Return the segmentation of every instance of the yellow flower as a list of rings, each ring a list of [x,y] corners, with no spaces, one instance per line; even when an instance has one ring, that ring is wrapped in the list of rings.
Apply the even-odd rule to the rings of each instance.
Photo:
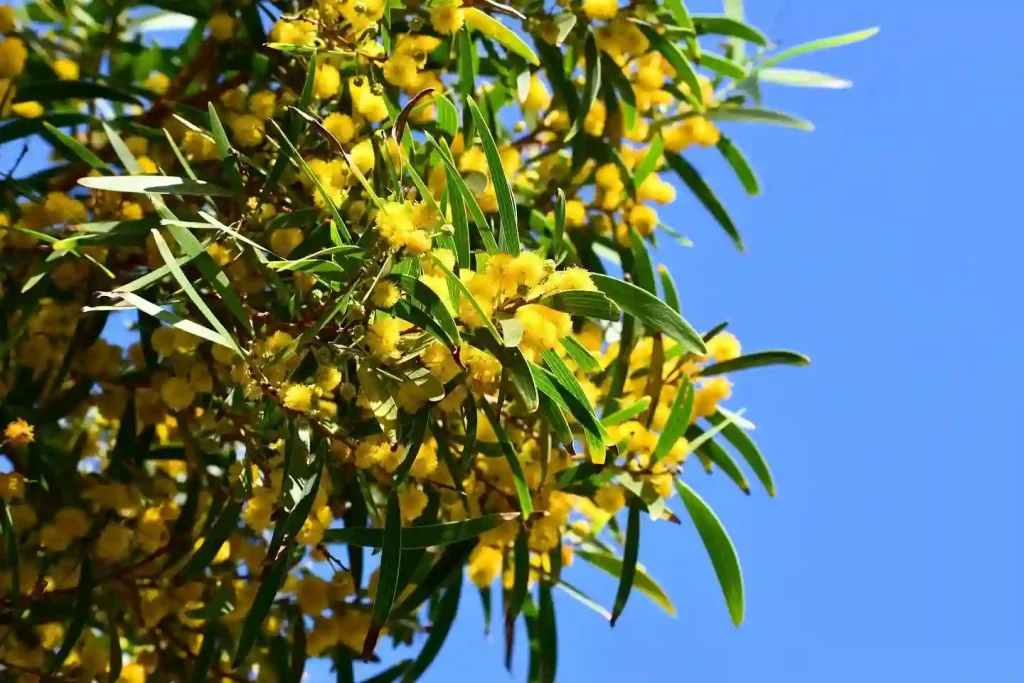
[[[731,394],[731,384],[725,377],[714,377],[704,381],[695,393],[693,413],[695,417],[706,417],[715,413],[719,402],[728,398]]]
[[[371,300],[374,305],[380,308],[390,308],[396,304],[401,297],[401,293],[397,286],[391,281],[384,280],[380,282],[375,286],[371,295]]]
[[[270,236],[270,246],[273,251],[281,256],[286,257],[303,241],[304,237],[300,228],[284,228],[272,232]]]
[[[313,616],[318,616],[329,606],[329,595],[330,583],[317,576],[309,574],[299,580],[296,590],[296,597],[300,608],[304,615]]]
[[[610,484],[598,488],[594,496],[594,504],[608,513],[615,514],[625,506],[625,495],[621,486]]]
[[[143,87],[158,95],[163,95],[168,89],[170,84],[170,80],[168,76],[162,72],[154,71],[145,79]]]
[[[133,538],[133,532],[124,526],[115,522],[110,522],[104,528],[96,541],[94,551],[98,559],[107,562],[116,562],[124,558],[130,552]]]
[[[88,532],[90,524],[89,518],[84,510],[78,508],[66,507],[57,511],[54,517],[54,524],[59,527],[72,538],[80,538],[85,536]]]
[[[431,243],[430,235],[423,224],[421,216],[412,204],[401,202],[385,202],[376,215],[375,219],[380,235],[396,248],[405,248],[413,254],[421,254],[429,250]]]
[[[612,19],[618,12],[618,5],[617,0],[584,0],[582,7],[585,14],[591,19]]]
[[[80,71],[78,63],[69,59],[57,59],[53,65],[53,69],[59,80],[78,80]]]
[[[373,169],[375,164],[375,154],[371,140],[367,138],[358,143],[351,149],[350,154],[352,161],[361,172],[367,173]]]
[[[16,9],[10,5],[0,5],[0,33],[8,33],[14,30],[17,26],[17,18]]]
[[[146,668],[141,664],[134,661],[123,666],[117,683],[145,683],[147,678]]]
[[[538,72],[534,72],[530,79],[529,87],[526,96],[521,102],[523,109],[530,111],[541,111],[549,107],[552,99],[551,94],[541,79]]]
[[[410,522],[418,518],[423,512],[428,502],[428,496],[417,486],[413,484],[403,484],[399,490],[398,495],[401,514],[403,521]]]
[[[311,409],[313,394],[313,389],[311,385],[292,384],[285,389],[283,402],[285,407],[291,410],[302,412],[307,412]]]
[[[455,3],[445,6],[434,7],[430,9],[430,16],[431,24],[435,31],[443,35],[450,35],[455,33],[462,28],[464,21],[464,13],[461,7],[461,1],[457,0]]]
[[[333,97],[340,91],[341,81],[340,73],[336,67],[327,63],[318,64],[314,78],[313,91],[313,95],[318,99],[325,99]]]
[[[354,137],[356,126],[351,117],[346,114],[335,112],[328,115],[323,122],[324,127],[342,144],[348,144]]]
[[[38,101],[28,101],[11,104],[11,109],[14,113],[25,118],[35,118],[40,116],[46,111]]]
[[[263,90],[252,95],[249,100],[248,105],[249,111],[254,115],[260,118],[265,119],[271,118],[275,112],[277,101],[277,97],[276,93],[270,90]]]
[[[180,411],[191,405],[195,398],[195,392],[188,380],[180,377],[171,377],[163,383],[160,389],[160,395],[166,405],[175,411]]]
[[[233,17],[223,12],[217,12],[210,17],[208,24],[211,35],[216,41],[223,42],[232,38],[234,34],[235,21]]]
[[[232,118],[229,122],[233,139],[240,145],[244,147],[248,147],[255,146],[264,140],[264,123],[261,118],[248,114],[244,114]]]
[[[501,572],[502,567],[503,553],[497,548],[479,543],[470,554],[468,568],[470,580],[479,587],[484,588],[490,586]]]
[[[34,441],[34,427],[25,420],[20,418],[9,423],[6,427],[4,433],[5,439],[15,446],[22,446]]]
[[[652,208],[643,204],[638,204],[633,206],[628,215],[627,220],[630,226],[643,236],[650,236],[654,231],[658,224],[658,213]]]
[[[0,474],[0,496],[6,500],[10,500],[16,498],[20,498],[24,496],[24,477],[20,474],[13,472],[10,473]]]
[[[0,42],[0,78],[10,78],[19,75],[23,70],[28,55],[26,46],[21,39],[14,37],[9,37]]]
[[[707,342],[707,355],[719,362],[731,360],[736,358],[741,355],[741,345],[737,338],[729,332],[721,332]]]
[[[379,359],[389,359],[395,354],[400,338],[402,323],[399,319],[388,317],[377,321],[370,326],[366,339],[371,352]]]

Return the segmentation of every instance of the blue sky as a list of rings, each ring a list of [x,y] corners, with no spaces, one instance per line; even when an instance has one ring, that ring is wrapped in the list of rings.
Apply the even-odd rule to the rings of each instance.
[[[779,498],[741,495],[724,477],[707,477],[692,467],[689,479],[721,515],[740,552],[747,588],[747,622],[734,630],[695,530],[663,524],[645,526],[640,558],[673,596],[680,614],[673,620],[636,595],[615,630],[569,599],[559,602],[560,681],[598,683],[627,680],[759,681],[1018,681],[1024,679],[1018,613],[1024,604],[1018,498],[1024,466],[1017,450],[1015,408],[1023,375],[1019,354],[1022,233],[1013,200],[1020,177],[1015,161],[1024,151],[1011,73],[1024,5],[1004,0],[986,4],[984,13],[964,15],[965,3],[910,0],[747,0],[750,18],[783,45],[876,25],[883,31],[868,43],[807,57],[790,65],[823,70],[854,80],[853,90],[833,92],[774,88],[766,92],[767,105],[814,119],[819,129],[812,134],[734,124],[728,130],[753,161],[767,190],[761,198],[747,199],[713,152],[694,157],[732,209],[748,244],[747,254],[738,254],[696,203],[684,198],[667,214],[667,222],[692,237],[697,247],[688,251],[667,240],[661,256],[678,278],[687,317],[701,328],[728,318],[747,349],[796,347],[813,357],[811,368],[751,371],[737,376],[734,406],[745,406],[779,482]],[[479,606],[466,600],[455,630],[425,680],[523,681],[526,663],[520,659],[511,680],[501,667],[501,642],[481,638]],[[576,578],[607,605],[615,597],[613,580],[581,571]],[[717,2],[692,2],[691,10],[717,11]]]
[[[733,629],[705,553],[693,528],[647,524],[640,559],[674,598],[680,616],[673,620],[637,594],[615,629],[570,599],[558,601],[560,681],[593,683],[674,678],[702,681],[1015,681],[1024,679],[1017,613],[1024,604],[1024,571],[1014,502],[1024,468],[1016,449],[1015,397],[1024,377],[1014,338],[1022,330],[1016,294],[1023,291],[1018,257],[1024,245],[1012,206],[1023,136],[1011,83],[1024,4],[998,0],[962,20],[964,3],[914,0],[747,0],[750,19],[783,45],[879,24],[883,33],[865,44],[804,58],[791,64],[853,79],[851,91],[766,90],[766,105],[812,118],[819,126],[814,134],[734,124],[727,129],[758,169],[766,193],[748,200],[714,151],[692,157],[726,201],[746,238],[748,253],[739,255],[702,209],[685,194],[663,219],[695,240],[694,250],[665,240],[659,258],[672,269],[680,286],[686,316],[701,329],[728,319],[748,350],[795,347],[813,357],[809,369],[764,369],[736,376],[734,407],[746,407],[780,486],[774,501],[758,489],[748,499],[721,476],[707,477],[693,466],[687,479],[720,514],[740,552],[747,588],[747,618],[741,629]],[[483,639],[479,604],[473,599],[464,601],[453,633],[425,680],[525,680],[525,656],[517,657],[512,678],[503,671],[500,638]],[[614,580],[585,570],[571,573],[574,581],[607,606],[615,596]],[[718,11],[718,2],[690,0],[694,11]],[[330,680],[323,668],[316,668],[311,680]]]

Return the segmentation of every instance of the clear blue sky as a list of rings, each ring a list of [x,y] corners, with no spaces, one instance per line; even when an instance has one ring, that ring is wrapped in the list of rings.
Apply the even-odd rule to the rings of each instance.
[[[747,586],[747,619],[734,630],[699,539],[691,527],[645,526],[641,559],[672,595],[681,614],[674,621],[637,595],[614,630],[568,598],[559,603],[560,681],[598,683],[632,680],[751,681],[1024,681],[1020,612],[1024,604],[1024,551],[1020,543],[1020,486],[1024,473],[1015,418],[1024,374],[1019,354],[1022,232],[1016,202],[1023,134],[1013,76],[1024,4],[1001,0],[976,6],[944,0],[747,0],[750,18],[784,45],[880,24],[882,31],[873,41],[791,63],[851,78],[855,88],[837,92],[775,88],[765,93],[769,106],[806,115],[819,125],[813,134],[735,124],[728,130],[754,161],[767,190],[761,198],[747,199],[713,152],[695,157],[731,207],[748,243],[748,254],[739,255],[694,202],[681,201],[666,221],[693,237],[697,249],[686,250],[667,240],[662,257],[680,282],[687,317],[705,329],[727,317],[747,348],[799,347],[814,359],[811,368],[752,371],[736,377],[736,406],[745,406],[779,481],[779,498],[741,495],[724,477],[706,477],[693,467],[689,479],[718,511],[739,549]],[[464,603],[457,626],[426,680],[525,680],[524,660],[509,679],[502,669],[500,639],[483,640],[477,600]],[[615,597],[613,580],[581,571],[576,578],[607,605]],[[692,1],[692,10],[717,11],[717,0]]]
[[[728,131],[753,161],[767,190],[761,198],[747,199],[714,151],[693,158],[728,203],[747,240],[748,253],[739,255],[697,204],[685,196],[665,219],[697,242],[692,251],[666,240],[661,256],[679,281],[687,317],[702,329],[728,318],[747,349],[797,348],[814,359],[808,369],[767,369],[737,375],[735,407],[746,407],[779,482],[779,498],[741,495],[723,476],[707,477],[693,466],[688,479],[720,514],[741,553],[748,595],[746,623],[733,629],[705,553],[693,528],[647,524],[640,559],[674,598],[680,617],[671,620],[638,593],[615,629],[570,599],[558,600],[560,681],[596,683],[630,680],[757,681],[1024,681],[1019,613],[1024,604],[1018,498],[1023,471],[1014,416],[1024,375],[1014,337],[1024,330],[1020,317],[1022,232],[1012,204],[1019,173],[1014,162],[1023,154],[1018,97],[1012,94],[1024,5],[1006,0],[985,3],[983,12],[963,14],[973,6],[944,0],[747,0],[750,18],[783,45],[876,25],[883,33],[865,44],[808,57],[792,64],[851,78],[855,89],[837,92],[773,88],[765,92],[768,106],[805,115],[819,125],[815,134],[734,124]],[[452,635],[425,680],[525,681],[524,634],[512,679],[503,670],[500,638],[482,636],[480,607],[475,598],[464,601]],[[582,569],[572,579],[607,606],[614,599],[614,580]],[[718,11],[717,0],[690,0],[694,11]],[[324,667],[315,667],[312,681],[331,680]]]

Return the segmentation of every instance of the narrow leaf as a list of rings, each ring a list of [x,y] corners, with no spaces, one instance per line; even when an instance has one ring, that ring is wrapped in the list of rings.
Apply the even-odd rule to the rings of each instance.
[[[532,65],[539,66],[540,62],[536,54],[522,38],[515,32],[490,15],[475,7],[464,8],[464,15],[466,23],[491,38],[497,41],[510,51],[522,57]]]
[[[524,517],[531,516],[533,509],[531,495],[521,464],[513,446],[494,408],[486,400],[481,402],[482,409],[488,419],[497,438],[503,454],[509,466],[512,476],[518,499],[520,510]]]
[[[150,175],[83,177],[78,180],[79,184],[91,189],[125,193],[145,193],[190,196],[234,196],[235,192],[204,181],[200,181],[174,176]]]
[[[277,594],[287,574],[289,555],[289,548],[284,548],[270,566],[264,569],[263,575],[252,604],[243,622],[232,662],[232,668],[238,668],[245,660],[257,640]]]
[[[698,35],[711,34],[730,36],[746,40],[763,47],[768,46],[768,39],[761,31],[737,19],[723,16],[699,15],[692,15],[694,26]]]
[[[93,586],[92,565],[91,558],[87,554],[82,560],[71,619],[65,631],[61,645],[50,665],[49,671],[51,674],[59,670],[68,657],[81,636],[87,621],[93,610],[92,599]]]
[[[740,454],[751,468],[770,496],[774,497],[776,493],[776,486],[769,465],[752,439],[735,421],[729,422],[727,416],[720,410],[707,418],[716,427],[722,426],[720,433]]]
[[[518,221],[515,200],[501,161],[501,157],[496,143],[487,123],[474,100],[470,97],[466,102],[472,114],[484,151],[498,203],[500,227],[499,247],[504,252],[517,257],[521,251],[518,227]]]
[[[782,350],[771,350],[752,353],[728,360],[706,366],[700,371],[700,375],[706,377],[724,374],[749,369],[777,365],[806,366],[810,364],[810,359],[803,355],[792,351]]]
[[[874,27],[867,29],[848,33],[836,36],[814,40],[787,49],[772,56],[759,65],[758,70],[764,69],[801,55],[813,52],[856,43],[872,37],[879,32],[879,28]]]
[[[650,330],[663,332],[678,342],[685,349],[701,355],[706,354],[706,348],[700,335],[677,312],[653,295],[636,286],[613,277],[599,274],[591,274],[595,285],[627,313],[635,317]]]
[[[565,134],[562,142],[567,142],[573,139],[583,129],[585,120],[596,98],[601,86],[601,61],[594,34],[588,30],[584,46],[584,88],[581,100],[571,127]]]
[[[666,153],[666,158],[669,164],[691,191],[712,215],[729,236],[737,247],[742,251],[744,247],[742,239],[731,217],[714,192],[695,168],[681,156],[673,153]]]
[[[629,505],[627,526],[621,571],[619,575],[619,583],[610,621],[610,625],[614,627],[618,619],[624,610],[633,587],[639,550],[640,536],[640,516],[642,507],[634,502]]]
[[[755,196],[760,193],[760,186],[759,181],[753,169],[741,151],[729,138],[722,136],[717,144],[717,148],[729,163],[748,195]]]
[[[682,381],[670,408],[669,415],[657,441],[652,457],[654,463],[665,457],[677,441],[685,432],[691,421],[695,394],[694,386],[684,374]]]
[[[388,497],[386,518],[384,528],[384,541],[379,570],[376,596],[374,600],[371,623],[363,644],[362,655],[365,662],[372,657],[381,631],[388,619],[397,594],[402,548],[402,521],[397,488],[393,488]]]
[[[776,67],[758,69],[757,76],[759,81],[787,86],[832,89],[845,89],[853,86],[850,81],[820,72],[800,69],[793,69]]]
[[[58,142],[79,159],[95,169],[109,172],[110,169],[108,165],[76,139],[65,133],[48,122],[44,121],[43,124],[46,129]]]
[[[711,121],[723,121],[760,123],[785,127],[806,131],[814,131],[814,125],[808,121],[786,113],[755,107],[743,107],[722,106],[706,111],[706,117]]]

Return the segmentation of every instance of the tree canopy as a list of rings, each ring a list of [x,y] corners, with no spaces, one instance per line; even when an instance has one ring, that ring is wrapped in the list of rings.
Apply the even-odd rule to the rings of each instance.
[[[650,599],[673,615],[674,604],[640,562],[641,529],[650,523],[696,525],[734,624],[744,619],[743,581],[735,548],[719,519],[697,492],[703,470],[775,495],[772,473],[732,400],[732,374],[768,364],[805,365],[806,357],[787,350],[744,351],[724,323],[700,331],[682,317],[679,292],[668,269],[655,263],[657,240],[690,241],[663,219],[680,192],[694,196],[686,228],[743,244],[739,230],[697,165],[726,164],[749,196],[760,193],[759,180],[732,135],[734,121],[810,130],[807,120],[762,105],[764,86],[846,87],[841,78],[781,65],[803,54],[865,39],[869,30],[780,49],[729,0],[722,15],[691,14],[683,0],[584,1],[405,0],[36,0],[0,9],[0,139],[4,164],[0,203],[0,681],[299,681],[310,659],[329,658],[338,680],[417,680],[437,657],[462,600],[480,598],[510,661],[515,647],[529,650],[529,681],[553,681],[557,670],[556,594],[581,601],[613,626],[631,599]],[[574,573],[596,570],[610,575],[608,595],[586,595],[574,586]],[[407,647],[375,668],[382,638]],[[514,642],[518,622],[525,622],[529,642]]]

